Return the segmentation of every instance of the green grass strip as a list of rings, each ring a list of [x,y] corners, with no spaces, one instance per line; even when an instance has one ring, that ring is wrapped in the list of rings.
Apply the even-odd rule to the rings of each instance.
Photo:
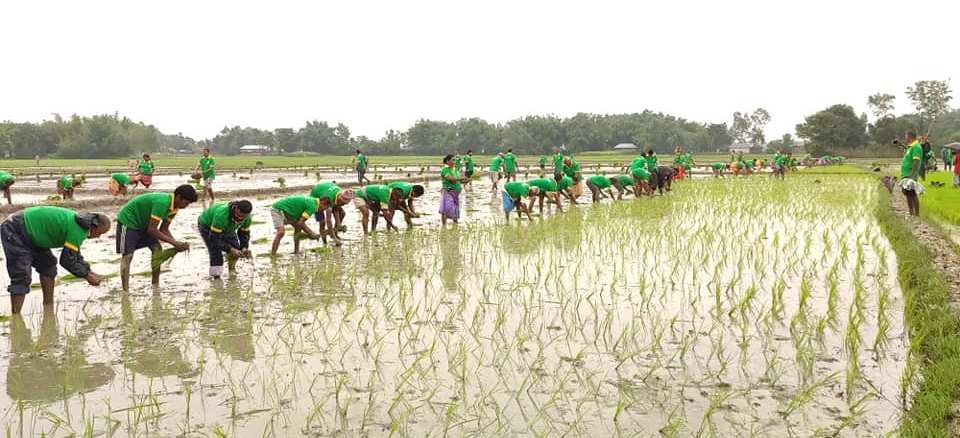
[[[910,351],[918,361],[920,378],[915,381],[912,402],[902,420],[900,432],[903,437],[941,437],[953,436],[950,429],[951,407],[960,395],[960,319],[949,310],[950,291],[946,282],[934,265],[930,262],[932,255],[912,234],[907,223],[889,208],[889,196],[885,191],[876,208],[876,216],[883,231],[890,241],[897,256],[899,281],[905,298],[905,319],[911,340]]]

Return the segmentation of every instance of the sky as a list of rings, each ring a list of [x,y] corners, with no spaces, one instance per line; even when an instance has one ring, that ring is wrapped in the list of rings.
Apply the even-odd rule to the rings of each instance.
[[[960,2],[938,1],[621,1],[300,1],[28,1],[0,2],[0,120],[40,121],[53,115],[118,113],[156,126],[167,134],[180,132],[198,139],[215,136],[224,126],[251,126],[264,129],[301,127],[308,119],[347,124],[353,134],[379,139],[387,129],[405,130],[420,118],[451,121],[472,116],[499,123],[530,114],[625,113],[653,110],[701,122],[731,122],[733,112],[766,108],[773,117],[766,131],[769,140],[790,132],[807,115],[837,103],[851,104],[857,112],[868,112],[866,97],[879,91],[897,95],[897,112],[913,110],[902,91],[917,80],[948,79],[960,73]]]

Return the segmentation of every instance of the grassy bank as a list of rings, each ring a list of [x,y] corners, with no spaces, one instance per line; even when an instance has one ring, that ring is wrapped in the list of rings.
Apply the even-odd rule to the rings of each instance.
[[[932,216],[936,219],[944,221],[951,224],[960,226],[960,193],[960,189],[953,187],[952,178],[952,174],[947,172],[935,172],[927,175],[925,186],[926,190],[921,199],[921,213],[925,216]],[[945,184],[942,188],[933,186],[932,182],[939,182]]]
[[[952,412],[952,404],[960,395],[960,322],[949,306],[950,292],[947,284],[930,260],[931,254],[912,234],[907,223],[889,208],[889,198],[884,194],[876,208],[876,216],[897,255],[899,280],[905,299],[905,320],[909,331],[910,345],[910,354],[907,360],[907,370],[914,370],[917,374],[906,372],[905,377],[913,388],[912,401],[903,419],[900,432],[902,436],[917,437],[953,436],[949,422]]]

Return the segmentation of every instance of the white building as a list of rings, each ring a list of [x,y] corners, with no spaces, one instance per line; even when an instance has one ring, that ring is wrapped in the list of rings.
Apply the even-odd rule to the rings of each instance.
[[[756,145],[748,143],[734,143],[729,146],[729,152],[735,154],[739,153],[746,154],[750,153],[750,149]]]
[[[614,146],[613,150],[618,151],[632,151],[637,150],[640,148],[638,146],[632,143],[621,143],[615,146]]]
[[[270,152],[270,147],[263,145],[244,145],[239,148],[240,153],[249,154],[261,154],[265,153]]]

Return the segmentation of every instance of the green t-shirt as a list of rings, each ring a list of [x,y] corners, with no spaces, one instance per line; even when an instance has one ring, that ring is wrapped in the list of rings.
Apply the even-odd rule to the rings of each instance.
[[[177,212],[173,205],[174,197],[173,193],[153,192],[139,195],[127,202],[121,209],[117,215],[117,221],[121,224],[130,229],[139,230],[146,230],[151,219],[154,219],[161,222],[165,220],[172,220]]]
[[[620,184],[620,185],[625,187],[634,185],[634,180],[632,176],[623,175],[619,175],[614,177]]]
[[[572,178],[568,176],[563,176],[559,182],[558,183],[558,190],[564,190],[569,188],[573,186],[574,182]]]
[[[536,187],[542,192],[554,192],[558,191],[558,186],[557,182],[553,179],[549,178],[537,178],[526,181],[529,186]]]
[[[130,184],[131,180],[130,176],[125,173],[115,173],[111,175],[111,178],[118,183],[125,186]]]
[[[647,166],[647,162],[644,156],[638,156],[631,161],[630,166],[631,170],[633,168],[641,167],[646,168]]]
[[[359,170],[365,170],[367,166],[367,158],[364,154],[360,153],[358,153],[356,157],[356,169]]]
[[[457,155],[454,159],[454,164],[455,168],[459,171],[463,167],[462,158],[461,156]]]
[[[88,231],[79,226],[76,221],[76,212],[65,208],[49,206],[28,207],[24,212],[24,220],[26,231],[32,242],[37,248],[50,249],[64,247],[77,251],[88,236]]]
[[[512,181],[504,184],[504,189],[509,196],[514,199],[518,199],[525,196],[528,196],[530,191],[530,187],[527,183]]]
[[[544,167],[546,164],[547,158],[544,156],[540,156],[538,162],[541,167]]]
[[[952,149],[947,148],[943,148],[942,153],[942,158],[944,162],[945,165],[951,165],[953,160]]]
[[[252,223],[250,214],[240,223],[235,222],[231,217],[229,203],[223,202],[214,204],[202,212],[198,220],[199,224],[209,227],[214,233],[235,234],[237,230],[248,231]]]
[[[365,200],[383,203],[389,203],[390,193],[392,189],[385,185],[378,184],[364,185],[365,193]]]
[[[489,171],[492,172],[499,172],[502,164],[502,158],[498,155],[491,160],[491,163],[489,167]]]
[[[451,190],[460,191],[461,189],[461,185],[459,181],[449,181],[447,176],[452,176],[453,178],[458,180],[461,176],[458,170],[454,168],[445,166],[441,170],[441,174],[442,184],[443,188]]]
[[[600,175],[595,175],[588,178],[587,181],[597,187],[601,189],[609,188],[611,185],[610,179],[604,176]]]
[[[563,167],[565,175],[571,178],[575,181],[578,181],[577,173],[579,173],[581,169],[580,164],[576,161],[571,159],[571,164]]]
[[[918,168],[919,170],[919,163],[922,159],[923,156],[922,147],[919,141],[915,141],[910,145],[909,145],[902,160],[901,169],[901,178],[909,178],[911,174],[912,168],[914,161],[917,161]]]
[[[362,199],[366,200],[367,198],[366,191],[364,187],[359,187],[353,190],[356,198]]]
[[[473,157],[469,155],[465,155],[467,156],[462,157],[463,163],[467,172],[473,172],[475,169],[475,164],[472,158]]]
[[[747,160],[745,161],[745,165],[749,168],[753,168],[755,163],[755,160],[750,159],[752,160]]]
[[[658,165],[658,158],[654,153],[653,155],[647,156],[645,158],[647,165],[647,167],[648,171],[653,172],[655,171]]]
[[[638,178],[642,181],[649,181],[651,174],[645,167],[631,167],[631,174],[634,178]]]
[[[72,176],[66,175],[62,175],[59,180],[59,184],[60,188],[65,189],[65,190],[72,189],[74,184]]]
[[[516,170],[517,160],[517,156],[512,153],[513,152],[509,152],[504,155],[504,171],[507,173],[514,173]]]
[[[311,197],[322,199],[327,199],[331,205],[335,204],[337,201],[337,197],[342,190],[339,186],[332,182],[321,182],[314,186],[310,193]]]
[[[0,171],[0,185],[5,185],[14,182],[16,178],[11,174],[7,172],[3,171]]]
[[[152,175],[154,171],[155,166],[153,161],[147,161],[141,159],[139,162],[138,167],[140,174],[145,175]]]
[[[712,168],[716,170],[720,170],[724,168],[724,163],[722,162],[716,162],[712,164]]]
[[[391,189],[400,189],[402,199],[408,199],[412,196],[413,184],[407,182],[397,181],[398,182],[393,182],[387,185]]]
[[[319,206],[320,198],[310,196],[294,195],[280,199],[272,204],[272,208],[281,212],[285,215],[286,219],[290,221],[296,221],[302,218],[308,218],[319,210]]]
[[[564,166],[565,168],[563,161],[564,161],[562,153],[558,153],[554,155],[553,160],[554,169],[555,173],[559,173],[564,171]]]
[[[215,160],[212,156],[210,157],[200,157],[199,163],[203,179],[208,180],[215,178]]]

